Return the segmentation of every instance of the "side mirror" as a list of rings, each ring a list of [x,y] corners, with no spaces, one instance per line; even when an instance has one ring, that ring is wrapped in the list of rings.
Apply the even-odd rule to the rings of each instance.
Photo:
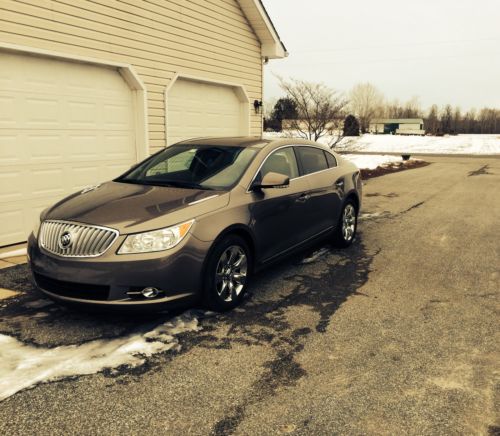
[[[284,188],[288,186],[290,182],[289,177],[283,174],[272,172],[268,172],[264,177],[261,182],[255,182],[252,186],[252,188],[257,190],[269,188]]]

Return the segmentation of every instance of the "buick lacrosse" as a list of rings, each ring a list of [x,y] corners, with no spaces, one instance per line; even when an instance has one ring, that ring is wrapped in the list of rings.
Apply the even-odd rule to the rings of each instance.
[[[354,239],[361,202],[361,182],[359,170],[351,163],[322,145],[309,141],[294,139],[268,139],[240,137],[189,140],[170,146],[151,156],[114,180],[87,188],[64,199],[42,212],[39,222],[29,237],[28,256],[35,284],[44,293],[55,300],[96,306],[162,308],[202,301],[205,306],[219,311],[233,308],[241,301],[252,274],[264,266],[318,238],[329,237],[337,246],[348,247]]]

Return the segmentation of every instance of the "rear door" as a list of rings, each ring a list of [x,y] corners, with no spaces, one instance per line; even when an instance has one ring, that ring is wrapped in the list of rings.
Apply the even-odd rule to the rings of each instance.
[[[253,227],[257,240],[259,255],[260,259],[264,261],[273,257],[299,243],[304,236],[305,229],[304,224],[307,219],[306,198],[309,187],[308,181],[304,178],[300,179],[297,160],[292,146],[276,150],[267,157],[255,179],[261,181],[267,172],[274,172],[290,176],[290,186],[283,188],[264,189],[260,192],[252,192],[253,200],[250,206],[250,210],[253,222]]]
[[[295,146],[296,154],[298,158],[300,171],[303,178],[307,180],[310,188],[306,195],[305,210],[306,208],[306,231],[304,235],[304,239],[310,238],[335,226],[337,222],[341,206],[341,201],[343,194],[343,181],[341,177],[341,170],[337,166],[336,158],[330,153],[318,147],[299,145],[301,146]]]

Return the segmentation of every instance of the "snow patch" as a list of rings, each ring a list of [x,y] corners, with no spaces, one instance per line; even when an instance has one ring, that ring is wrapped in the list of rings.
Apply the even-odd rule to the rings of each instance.
[[[148,331],[134,333],[120,338],[93,340],[82,344],[61,346],[50,348],[26,344],[11,336],[0,334],[0,401],[24,389],[33,387],[38,384],[75,376],[94,374],[105,369],[111,369],[126,365],[130,367],[135,367],[145,364],[146,357],[175,348],[180,348],[176,335],[190,331],[200,331],[195,311],[188,311]]]
[[[54,304],[52,301],[44,299],[40,299],[32,301],[31,301],[24,304],[24,307],[29,308],[36,309],[41,308]]]
[[[314,251],[311,255],[306,258],[302,259],[300,263],[303,264],[308,264],[313,262],[322,257],[330,252],[330,250],[327,250],[329,249],[325,247],[318,250]]]
[[[360,169],[375,169],[380,166],[384,167],[390,164],[398,162],[403,162],[401,157],[386,155],[364,155],[350,154],[346,154],[341,156],[350,161],[356,165]]]

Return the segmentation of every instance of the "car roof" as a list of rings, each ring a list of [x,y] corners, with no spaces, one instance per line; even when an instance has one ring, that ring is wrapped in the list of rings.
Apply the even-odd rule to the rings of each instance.
[[[241,137],[205,137],[195,138],[179,142],[176,144],[189,145],[196,145],[219,146],[251,147],[261,148],[267,145],[271,140],[259,137],[253,137],[243,136]]]
[[[264,148],[269,144],[271,149],[285,145],[311,145],[323,148],[330,151],[329,147],[319,143],[308,140],[298,138],[286,137],[267,138],[257,137],[242,136],[240,137],[205,137],[195,138],[179,142],[176,144],[189,145],[223,146],[251,147],[256,148]]]

